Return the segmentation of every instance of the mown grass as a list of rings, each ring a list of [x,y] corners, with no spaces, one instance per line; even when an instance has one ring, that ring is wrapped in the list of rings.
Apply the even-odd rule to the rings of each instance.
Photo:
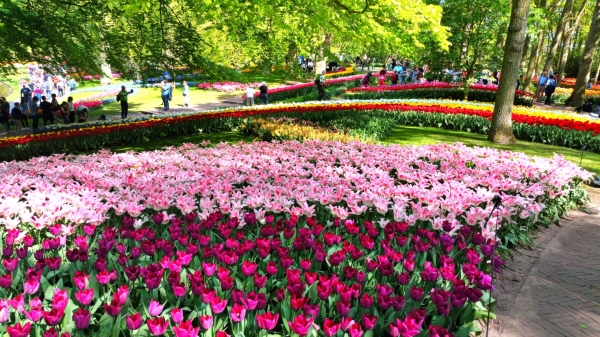
[[[512,145],[503,145],[491,143],[486,140],[486,136],[484,135],[426,127],[397,126],[394,130],[384,142],[389,144],[412,145],[421,145],[443,143],[453,143],[460,142],[468,146],[490,147],[502,150],[506,150],[522,152],[528,155],[544,157],[553,157],[554,153],[561,154],[566,158],[579,165],[581,159],[581,165],[585,169],[600,175],[600,154],[588,152],[584,152],[582,161],[581,158],[582,151],[560,147],[520,141],[516,144]]]
[[[254,140],[253,137],[245,135],[240,132],[230,131],[232,132],[226,132],[207,134],[202,134],[178,137],[174,138],[152,141],[141,144],[137,144],[112,148],[110,149],[115,152],[137,151],[150,151],[159,150],[169,146],[179,146],[186,143],[199,144],[205,141],[210,141],[212,146],[221,142],[226,142],[232,144],[244,141],[245,142],[250,142]]]

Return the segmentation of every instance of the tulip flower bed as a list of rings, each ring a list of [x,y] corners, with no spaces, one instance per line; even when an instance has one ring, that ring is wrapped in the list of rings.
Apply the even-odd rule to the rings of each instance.
[[[230,92],[246,90],[249,87],[258,88],[260,85],[260,83],[251,83],[247,84],[235,82],[216,82],[212,83],[202,83],[198,84],[197,88],[202,90],[206,90],[231,93]]]
[[[555,92],[552,96],[553,103],[558,104],[565,104],[571,94],[573,90],[572,88],[556,88]],[[600,103],[600,88],[595,88],[590,90],[586,90],[585,95],[585,100],[590,99],[596,104]]]
[[[302,96],[313,93],[317,91],[315,83],[311,81],[311,82],[273,88],[268,90],[269,102],[275,102],[291,98]],[[327,79],[323,87],[332,89],[337,93],[342,93],[345,89],[355,87],[360,85],[360,80],[365,76],[362,74],[357,75]],[[377,83],[377,79],[375,76],[371,78],[371,83]],[[259,98],[261,92],[255,92],[255,99]],[[244,94],[241,99],[243,102],[246,98],[246,95]],[[328,96],[332,97],[332,92],[327,92]]]
[[[352,67],[341,67],[337,69],[339,70],[334,71],[330,71],[325,73],[326,78],[334,78],[344,76],[346,76],[354,74],[354,68]]]
[[[249,119],[248,122],[242,124],[240,128],[243,132],[255,135],[261,139],[266,141],[279,140],[296,140],[300,141],[311,140],[338,141],[344,143],[361,140],[360,136],[353,136],[343,132],[337,132],[331,129],[322,127],[317,123],[311,123],[298,119],[293,120],[285,118],[277,119],[265,119],[259,118],[257,119]],[[369,143],[373,143],[373,138],[361,139]]]
[[[402,120],[409,125],[420,125],[425,118],[431,126],[481,133],[487,132],[494,107],[489,104],[451,101],[425,100],[390,100],[388,101],[345,101],[261,106],[227,109],[205,113],[181,113],[158,117],[137,118],[124,122],[93,123],[81,128],[49,133],[0,139],[0,161],[31,158],[35,156],[59,153],[74,153],[97,150],[111,146],[140,143],[151,140],[194,134],[201,132],[215,132],[236,130],[249,117],[288,117],[306,119],[310,116],[325,120],[334,113],[345,111],[349,116],[366,111],[377,110],[384,112],[417,112]],[[581,149],[587,142],[587,150],[600,152],[600,123],[579,116],[541,110],[516,107],[513,116],[515,135],[520,139]]]
[[[202,148],[192,145],[155,152],[115,154],[105,151],[89,156],[57,156],[0,164],[5,187],[0,191],[2,261],[4,268],[0,273],[0,334],[13,336],[57,336],[63,332],[75,336],[272,336],[464,336],[478,331],[474,321],[486,317],[495,304],[490,298],[492,266],[499,270],[503,263],[495,253],[511,230],[526,233],[562,214],[571,202],[581,202],[580,183],[591,175],[562,158],[540,159],[516,153],[454,145],[408,147],[309,141],[302,143],[291,141],[280,143],[258,143]],[[502,206],[492,214],[492,196],[502,197]]]
[[[432,82],[425,83],[377,86],[373,87],[358,87],[346,90],[343,96],[348,99],[413,99],[417,98],[422,99],[441,99],[464,100],[464,85],[460,83]],[[472,84],[469,88],[468,93],[468,100],[482,102],[495,102],[496,92],[498,87],[495,85]],[[515,90],[514,105],[519,105],[533,107],[534,95],[521,91]]]

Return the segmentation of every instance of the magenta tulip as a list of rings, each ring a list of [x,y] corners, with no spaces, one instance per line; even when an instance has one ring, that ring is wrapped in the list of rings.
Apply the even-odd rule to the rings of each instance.
[[[277,324],[279,320],[279,314],[274,314],[271,312],[267,312],[267,313],[256,315],[256,319],[258,327],[262,329],[268,330],[273,330]]]

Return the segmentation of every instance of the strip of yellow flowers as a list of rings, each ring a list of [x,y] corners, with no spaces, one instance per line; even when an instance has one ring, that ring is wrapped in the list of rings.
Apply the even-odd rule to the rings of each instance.
[[[249,127],[251,132],[263,139],[290,140],[294,140],[303,141],[307,140],[336,141],[346,143],[360,140],[359,136],[354,136],[329,130],[329,129],[310,126],[298,125],[291,123],[267,119],[260,118],[254,119],[242,126],[245,130]],[[370,139],[362,142],[373,144],[374,140]]]

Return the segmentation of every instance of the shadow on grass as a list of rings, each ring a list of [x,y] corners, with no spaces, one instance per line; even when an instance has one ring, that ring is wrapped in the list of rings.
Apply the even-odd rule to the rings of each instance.
[[[199,144],[206,140],[210,141],[212,146],[221,142],[226,142],[230,144],[234,144],[240,142],[252,142],[254,138],[243,134],[239,132],[235,132],[226,132],[185,136],[160,140],[151,141],[133,145],[110,148],[115,152],[138,151],[148,151],[159,150],[169,146],[179,146],[186,143]]]
[[[443,143],[453,143],[460,142],[468,146],[490,147],[496,149],[522,152],[526,154],[544,157],[553,157],[555,153],[559,154],[579,165],[582,151],[561,147],[521,141],[513,145],[501,145],[488,142],[485,135],[426,127],[420,127],[400,126],[395,128],[384,142],[392,144],[409,145],[421,145]],[[600,153],[585,152],[581,161],[581,166],[585,169],[600,174]]]

